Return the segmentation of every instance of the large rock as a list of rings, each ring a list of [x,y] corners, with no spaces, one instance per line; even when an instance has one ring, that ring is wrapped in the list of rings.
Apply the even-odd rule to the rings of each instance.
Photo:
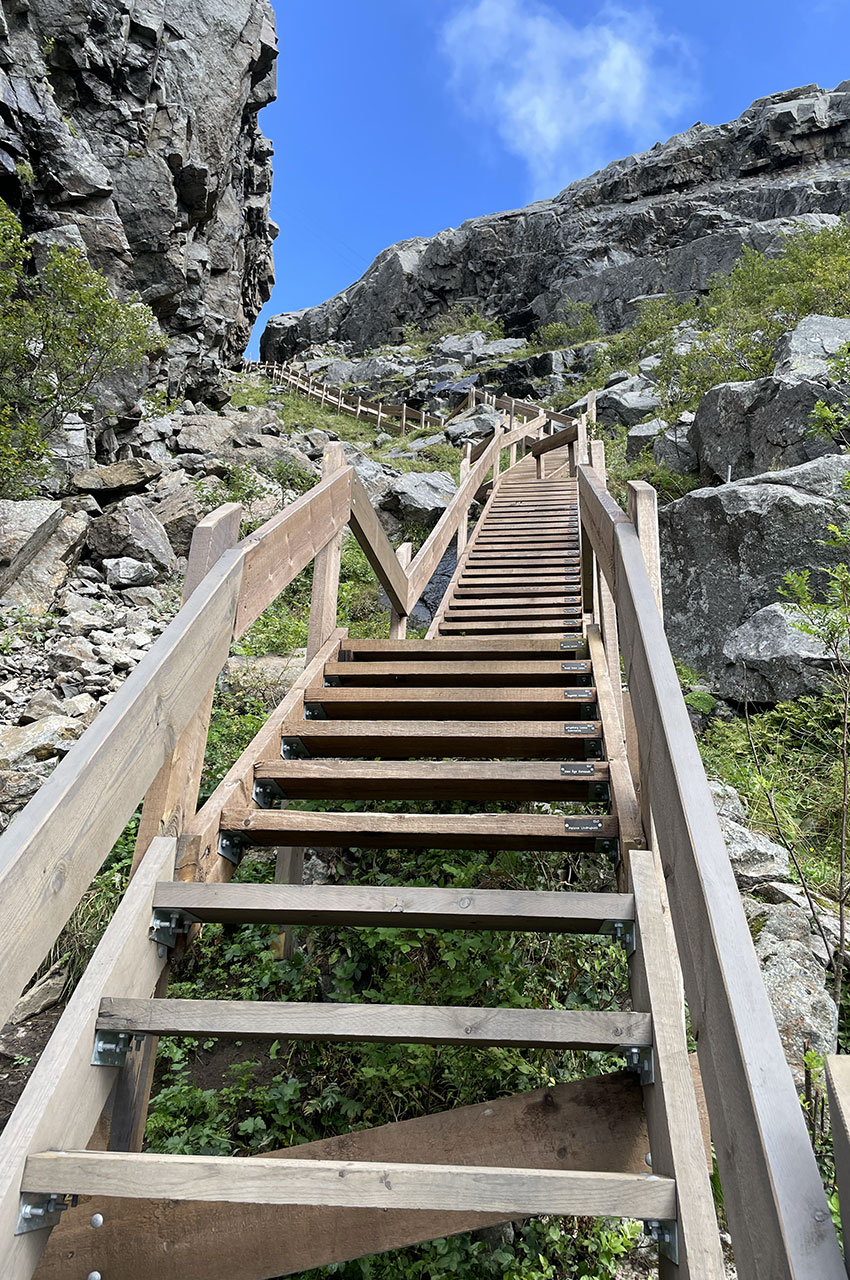
[[[87,542],[97,560],[127,557],[151,564],[161,571],[170,572],[176,567],[176,557],[161,523],[140,497],[132,496],[123,500],[103,516],[93,521],[88,529]]]
[[[746,812],[740,797],[733,787],[713,780],[709,785],[736,880],[741,890],[750,890],[768,883],[783,883],[789,879],[790,866],[788,850],[763,835],[748,828],[746,821]]]
[[[188,556],[194,529],[206,513],[198,491],[194,484],[183,484],[173,490],[155,507],[155,515],[163,527],[173,550],[177,556]]]
[[[636,460],[642,453],[653,445],[657,437],[668,429],[668,423],[662,417],[654,417],[645,422],[641,422],[633,426],[628,430],[626,438],[626,461]]]
[[[819,315],[810,315],[801,320],[794,330],[784,335],[777,345],[775,356],[776,362],[774,373],[778,377],[790,380],[824,379],[830,376],[830,360],[844,346],[850,342],[850,319]]]
[[[398,325],[426,321],[458,302],[473,301],[482,315],[505,317],[511,336],[533,332],[540,324],[564,318],[564,299],[591,303],[604,329],[618,330],[634,317],[639,298],[651,295],[699,296],[716,272],[728,272],[745,245],[774,252],[786,231],[802,226],[835,225],[850,203],[850,82],[828,91],[811,84],[757,100],[737,121],[714,127],[700,123],[643,153],[620,160],[565,189],[553,199],[540,200],[525,208],[473,219],[430,238],[409,239],[383,250],[358,283],[318,306],[270,320],[260,344],[264,359],[283,359],[314,341],[347,340],[359,350],[391,340]]]
[[[50,611],[59,590],[63,587],[81,554],[89,524],[89,517],[84,513],[65,515],[48,541],[18,574],[15,580],[6,588],[5,597],[29,613],[39,617]]]
[[[656,435],[653,441],[652,449],[654,460],[671,471],[683,475],[692,475],[698,472],[698,460],[696,452],[691,443],[691,428],[683,425],[677,425]]]
[[[698,489],[661,509],[659,514],[665,606],[665,625],[675,654],[710,677],[714,690],[723,696],[740,697],[742,672],[723,653],[734,632],[763,608],[780,600],[785,574],[819,565],[836,565],[842,558],[841,549],[817,545],[830,537],[829,525],[843,526],[850,518],[850,493],[844,481],[850,471],[850,457],[830,455],[791,469],[768,473],[711,489]],[[815,589],[823,585],[816,570],[812,576]]]
[[[723,681],[728,693],[732,693],[737,678],[737,696],[743,700],[744,696],[755,702],[774,703],[818,692],[822,689],[824,675],[831,667],[822,645],[796,625],[794,611],[779,603],[773,603],[760,610],[730,634],[723,647],[723,656],[731,668]]]
[[[399,475],[398,471],[369,457],[355,446],[347,442],[343,446],[346,460],[353,468],[373,504],[378,505]]]
[[[598,421],[605,426],[623,425],[632,427],[660,408],[662,402],[653,383],[639,375],[629,376],[598,393],[596,404]],[[570,406],[570,412],[577,414],[587,409],[588,398],[585,396]]]
[[[62,505],[57,501],[34,499],[20,501],[0,500],[0,594],[4,593],[5,589],[37,554],[50,538],[64,517]]]
[[[709,390],[700,402],[690,437],[699,458],[701,476],[707,481],[737,479],[773,469],[792,467],[839,450],[839,446],[830,439],[813,432],[811,417],[815,405],[820,399],[833,404],[841,399],[837,391],[809,379],[788,380],[774,376],[747,382],[721,384]]]
[[[258,128],[257,114],[274,96],[275,29],[269,0],[174,0],[170,3],[93,4],[78,0],[26,0],[0,34],[0,92],[4,112],[0,154],[5,199],[22,206],[30,230],[37,230],[36,261],[42,261],[50,242],[82,247],[93,264],[106,272],[118,293],[140,292],[171,339],[167,362],[170,390],[210,387],[219,359],[227,363],[240,356],[273,280],[271,246],[276,229],[270,221],[271,147]],[[21,184],[14,166],[30,165],[36,180]]]
[[[187,452],[209,454],[216,453],[222,445],[230,442],[236,434],[237,425],[232,418],[207,415],[194,415],[182,419],[177,441],[180,451]]]
[[[408,472],[393,480],[380,502],[381,508],[402,522],[429,528],[436,524],[457,491],[457,484],[447,472],[438,471],[426,473]]]
[[[0,770],[14,770],[34,762],[65,754],[81,732],[82,726],[73,718],[60,715],[50,715],[42,719],[17,727],[0,730]]]
[[[125,461],[92,468],[76,473],[72,478],[72,486],[80,492],[93,494],[107,499],[120,493],[127,493],[143,489],[162,473],[161,464],[137,458],[132,458]]]
[[[445,429],[446,438],[451,444],[460,447],[468,443],[475,443],[489,436],[504,423],[504,416],[501,411],[488,406],[480,405],[469,408],[453,417]]]

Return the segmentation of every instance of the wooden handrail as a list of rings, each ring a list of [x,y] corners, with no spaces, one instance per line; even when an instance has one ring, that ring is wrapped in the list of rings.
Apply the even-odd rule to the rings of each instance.
[[[636,530],[610,496],[591,467],[578,466],[581,524],[616,601],[625,669],[640,740],[640,780],[656,825],[692,1025],[698,1041],[698,1054],[739,1274],[762,1280],[800,1280],[815,1276],[836,1280],[844,1274],[819,1173],[766,992]]]
[[[554,450],[561,448],[577,440],[578,436],[578,426],[573,420],[570,424],[550,435],[544,436],[532,444],[529,451],[535,458]]]

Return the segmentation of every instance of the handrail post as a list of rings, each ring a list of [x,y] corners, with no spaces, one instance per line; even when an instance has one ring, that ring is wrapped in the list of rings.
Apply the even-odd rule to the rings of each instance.
[[[595,585],[601,631],[611,678],[611,682],[620,722],[621,732],[624,738],[626,725],[620,664],[620,652],[616,606],[612,592],[597,565]],[[607,474],[604,442],[599,439],[589,441],[589,456],[590,464],[596,472],[603,484],[606,484]]]
[[[315,556],[306,658],[308,664],[325,642],[337,624],[338,594],[342,543],[345,530],[340,530],[322,550]],[[330,442],[325,447],[323,454],[322,474],[325,479],[346,465],[344,450],[341,442]]]
[[[628,481],[628,515],[637,532],[660,615],[663,623],[663,608],[657,494],[654,488],[645,481]]]
[[[406,614],[401,614],[391,604],[390,617],[389,639],[398,640],[406,638],[408,618]],[[412,545],[409,541],[400,545],[397,551],[397,557],[400,565],[405,571],[409,567],[413,551]]]
[[[459,558],[468,540],[469,506],[467,505],[462,513],[457,530],[457,554]],[[464,452],[460,463],[459,488],[463,485],[471,466],[471,455],[472,445],[468,441],[464,447]]]

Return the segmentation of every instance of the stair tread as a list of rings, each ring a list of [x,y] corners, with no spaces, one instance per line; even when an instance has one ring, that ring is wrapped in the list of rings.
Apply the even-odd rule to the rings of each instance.
[[[598,799],[596,788],[608,783],[609,771],[607,762],[513,761],[431,761],[389,760],[375,761],[314,759],[266,761],[255,765],[254,781],[273,780],[285,796],[294,798],[353,799],[401,798],[405,799],[491,801],[495,796],[501,800]]]
[[[571,759],[586,748],[586,742],[601,742],[601,724],[597,721],[584,720],[522,721],[469,720],[463,721],[378,719],[372,720],[286,720],[281,727],[282,739],[298,741],[311,754],[349,754],[387,758],[395,756],[465,756],[479,757]]]

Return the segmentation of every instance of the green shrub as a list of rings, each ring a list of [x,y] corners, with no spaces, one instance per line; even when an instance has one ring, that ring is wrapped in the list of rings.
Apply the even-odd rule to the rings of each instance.
[[[565,347],[593,340],[600,336],[600,328],[592,304],[585,302],[565,301],[565,318],[541,326],[535,335],[535,344],[546,351],[559,347]]]
[[[162,346],[150,309],[138,303],[124,303],[111,296],[106,278],[90,266],[84,254],[76,249],[51,246],[40,274],[31,274],[31,254],[17,218],[4,202],[0,200],[0,464],[0,496],[22,496],[44,469],[47,453],[44,438],[68,413],[80,411],[99,382],[115,373],[139,368],[145,356]]]
[[[435,341],[445,336],[480,331],[492,339],[504,338],[504,322],[497,318],[485,318],[476,310],[463,303],[455,303],[445,311],[419,325],[411,324],[406,325],[403,330],[405,342],[414,345],[421,344],[423,340]]]

